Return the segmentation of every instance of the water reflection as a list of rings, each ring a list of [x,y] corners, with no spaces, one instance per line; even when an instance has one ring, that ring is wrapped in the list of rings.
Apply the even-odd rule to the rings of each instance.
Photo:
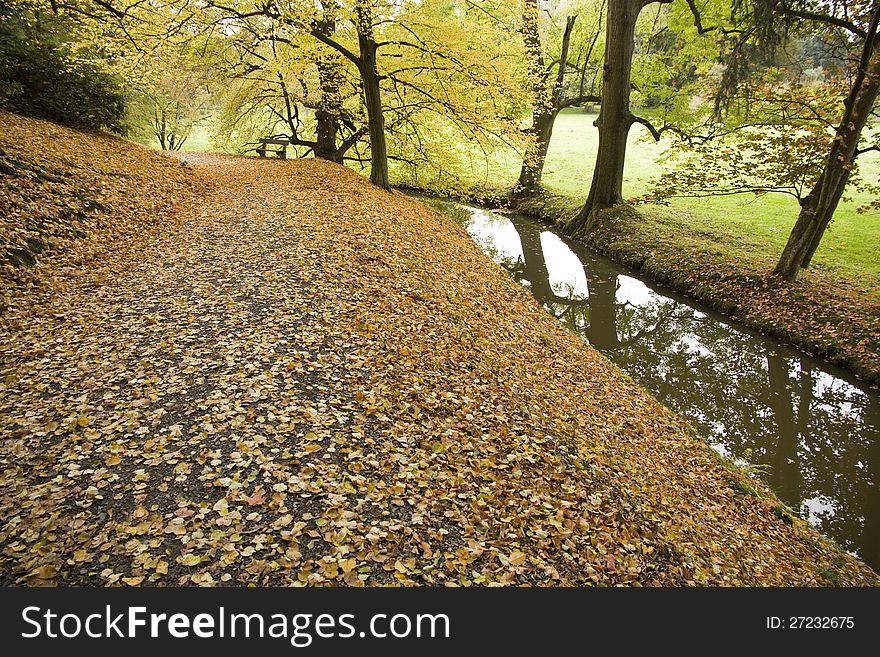
[[[848,550],[855,552],[872,567],[880,570],[880,395],[841,370],[749,330],[731,325],[728,320],[668,290],[656,287],[623,268],[528,218],[433,201],[462,224],[480,247],[530,291],[556,318],[598,348],[664,404],[688,418],[723,454],[752,465],[783,501]]]

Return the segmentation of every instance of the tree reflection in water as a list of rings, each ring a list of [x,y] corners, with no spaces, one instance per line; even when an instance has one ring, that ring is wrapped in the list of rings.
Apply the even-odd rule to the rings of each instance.
[[[668,407],[688,418],[722,453],[751,466],[774,490],[780,499],[827,535],[880,570],[880,394],[842,371],[769,338],[739,326],[677,294],[641,280],[637,275],[526,217],[501,214],[454,204],[439,204],[440,209],[459,221],[483,250],[529,290],[559,320],[605,354]]]

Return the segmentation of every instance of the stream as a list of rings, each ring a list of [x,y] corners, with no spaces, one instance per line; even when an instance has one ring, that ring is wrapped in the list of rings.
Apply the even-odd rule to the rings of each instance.
[[[767,483],[781,500],[827,536],[880,572],[880,391],[867,386],[846,371],[750,329],[599,254],[542,223],[520,215],[491,211],[442,200],[419,197],[463,226],[479,247],[531,293],[554,317],[608,357],[662,403],[684,417],[719,451]]]

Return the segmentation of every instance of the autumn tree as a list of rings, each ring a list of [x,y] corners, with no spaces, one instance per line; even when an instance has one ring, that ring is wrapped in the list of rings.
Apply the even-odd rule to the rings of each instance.
[[[504,2],[471,3],[440,0],[381,2],[356,0],[349,9],[349,23],[353,28],[358,48],[348,47],[340,38],[330,38],[313,28],[311,33],[317,40],[335,49],[355,66],[360,78],[368,123],[371,182],[386,189],[390,184],[388,161],[392,160],[411,166],[430,163],[439,154],[430,146],[438,144],[437,135],[443,136],[447,152],[454,152],[485,141],[513,142],[518,113],[509,109],[518,103],[513,84],[513,62],[500,16],[506,9]],[[389,139],[395,144],[389,150]]]
[[[337,51],[355,66],[359,74],[367,117],[370,146],[370,181],[384,189],[390,189],[385,121],[382,99],[381,79],[378,67],[379,43],[376,38],[376,28],[377,16],[375,4],[369,0],[354,0],[349,19],[354,28],[357,41],[357,49],[350,49],[331,32],[327,30],[325,21],[303,22],[314,38]]]
[[[370,179],[383,189],[390,187],[389,160],[409,165],[434,159],[437,151],[429,148],[443,141],[451,154],[483,140],[512,140],[519,114],[512,108],[517,98],[505,98],[505,92],[513,86],[515,63],[508,49],[509,38],[499,29],[494,15],[506,3],[476,3],[444,0],[358,0],[320,3],[321,12],[310,4],[268,2],[255,7],[251,3],[207,1],[213,16],[207,19],[208,24],[224,21],[240,32],[261,30],[261,40],[272,43],[274,58],[281,49],[297,49],[302,59],[316,61],[324,99],[334,96],[343,76],[340,61],[357,81],[363,121],[351,134],[368,137]],[[327,119],[316,131],[324,145],[316,150],[331,151],[329,140],[345,117],[340,117],[339,105],[322,101],[317,111]],[[263,66],[257,61],[249,74],[263,75]],[[291,102],[292,113],[299,103]]]
[[[590,32],[574,34],[579,14],[567,14],[560,32],[551,16],[548,39],[542,39],[541,16],[538,0],[522,0],[522,32],[530,86],[532,90],[531,125],[528,132],[532,140],[524,156],[517,187],[519,193],[534,192],[540,184],[556,118],[560,111],[568,107],[588,102],[599,102],[600,98],[595,92],[595,79],[587,89],[588,72],[594,60],[594,50],[601,32],[605,4],[604,0],[588,19]],[[582,43],[575,44],[576,60],[572,62],[572,40],[578,37]],[[567,84],[571,77],[576,77],[574,84]]]
[[[205,64],[213,70],[213,82],[221,108],[217,129],[217,139],[239,148],[265,136],[287,138],[299,156],[312,154],[341,164],[367,129],[360,125],[361,115],[357,81],[348,76],[335,51],[317,43],[307,31],[272,20],[260,13],[253,15],[235,15],[230,7],[203,19],[205,25],[200,47]],[[334,4],[325,1],[326,12],[317,13],[317,27],[330,35],[335,31]],[[231,20],[235,30],[219,34],[208,29],[212,20]]]

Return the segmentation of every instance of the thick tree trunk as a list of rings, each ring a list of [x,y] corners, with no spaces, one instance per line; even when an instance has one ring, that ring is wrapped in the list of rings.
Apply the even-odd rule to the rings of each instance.
[[[339,79],[340,70],[338,58],[330,55],[318,61],[318,69],[321,92],[321,103],[315,114],[316,120],[316,138],[315,157],[341,163],[342,158],[337,146],[337,141],[342,110]]]
[[[371,155],[371,182],[384,189],[390,189],[384,117],[381,100],[380,78],[377,65],[377,46],[373,33],[370,11],[363,1],[359,1],[356,10],[360,60],[359,65],[368,120]]]
[[[880,92],[880,58],[876,57],[877,47],[876,33],[880,19],[880,5],[875,10],[864,46],[860,68],[845,104],[845,109],[822,172],[814,187],[804,200],[797,220],[773,274],[792,281],[801,269],[809,265],[842,197],[858,153],[858,142]]]
[[[651,0],[609,0],[606,28],[606,39],[600,114],[597,120],[599,132],[599,142],[596,162],[588,199],[578,214],[567,226],[567,232],[573,235],[589,232],[593,226],[598,212],[622,202],[622,187],[628,134],[634,118],[630,110],[630,97],[632,62],[634,51],[634,37],[637,18],[642,10]]]

